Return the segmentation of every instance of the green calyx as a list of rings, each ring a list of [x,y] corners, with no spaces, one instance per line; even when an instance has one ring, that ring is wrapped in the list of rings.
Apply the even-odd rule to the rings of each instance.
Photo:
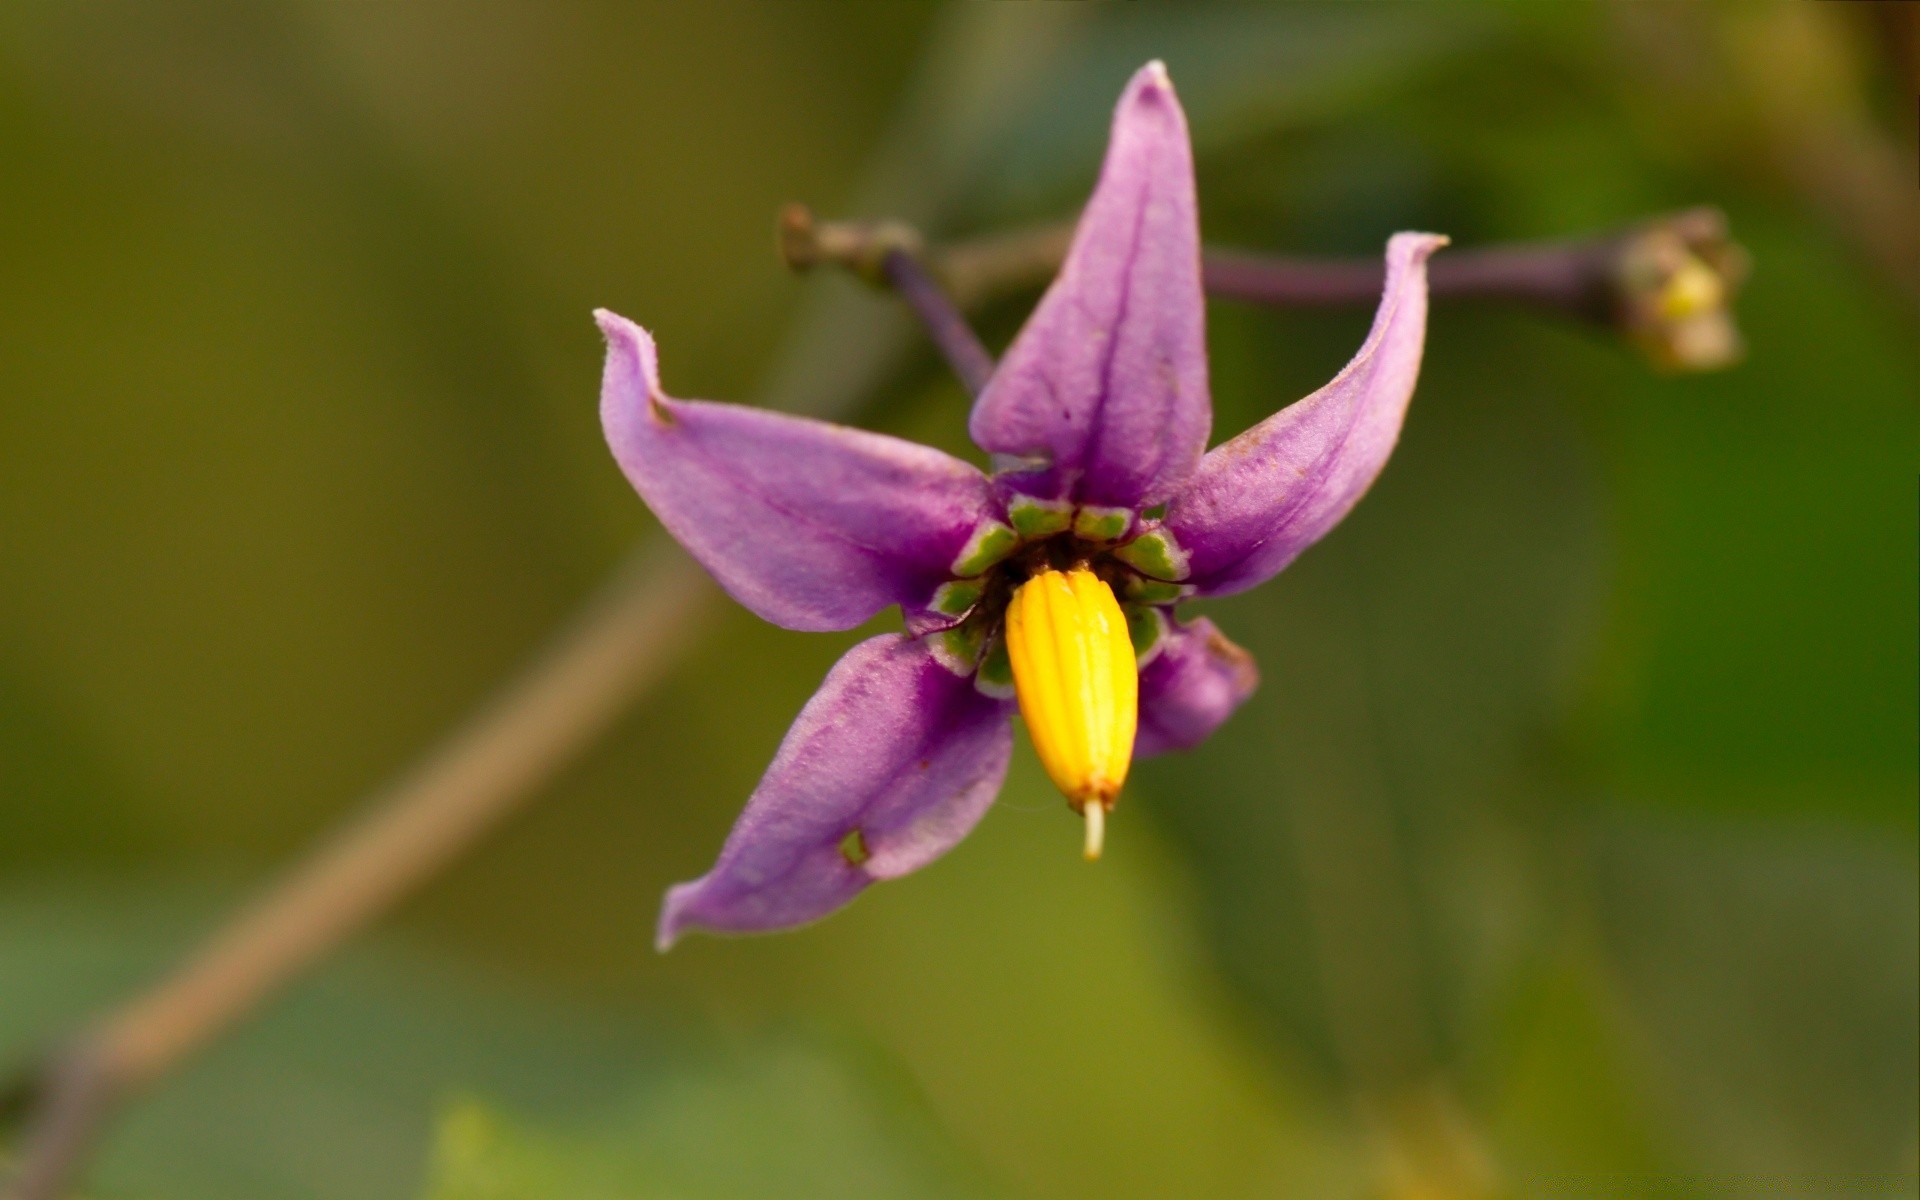
[[[931,611],[947,616],[961,616],[967,613],[978,601],[984,590],[984,583],[977,579],[963,579],[948,582],[937,589],[929,605]]]
[[[951,570],[953,575],[964,578],[978,576],[1005,559],[1019,544],[1021,539],[1014,529],[998,521],[985,521],[978,526],[953,563]]]
[[[1127,604],[1123,608],[1137,663],[1144,665],[1156,652],[1166,631],[1166,620],[1160,609],[1149,605]]]
[[[1124,535],[1133,519],[1132,511],[1125,508],[1114,508],[1090,505],[1081,507],[1074,515],[1073,528],[1076,536],[1086,541],[1105,542],[1115,541]]]
[[[931,635],[931,647],[936,657],[957,674],[966,675],[973,673],[980,661],[985,646],[987,630],[985,622],[976,619],[966,621],[947,629],[941,630]]]
[[[1064,501],[1045,501],[1017,494],[1007,506],[1008,518],[1022,541],[1033,541],[1065,531],[1074,519],[1071,505]]]
[[[984,694],[1002,699],[1011,698],[1014,694],[1014,679],[1009,651],[1004,637],[996,637],[981,661],[976,674],[976,687]]]
[[[1187,556],[1170,534],[1164,530],[1156,530],[1142,535],[1111,551],[1114,557],[1145,575],[1161,581],[1180,581],[1188,574]]]
[[[1168,582],[1136,575],[1128,577],[1122,585],[1121,598],[1130,602],[1155,605],[1172,604],[1190,595],[1195,589],[1190,585]]]

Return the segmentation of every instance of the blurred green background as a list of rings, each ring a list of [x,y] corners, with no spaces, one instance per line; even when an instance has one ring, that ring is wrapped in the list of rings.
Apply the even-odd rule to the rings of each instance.
[[[796,935],[649,948],[661,889],[703,871],[796,709],[854,635],[791,635],[719,603],[668,680],[520,817],[366,940],[133,1111],[89,1174],[92,1195],[162,1200],[754,1196],[1914,1196],[1920,1166],[1920,900],[1916,896],[1916,503],[1915,6],[1893,4],[1085,6],[750,3],[96,4],[25,0],[0,7],[0,1053],[25,1055],[158,971],[508,675],[651,524],[600,441],[595,305],[652,327],[675,394],[804,406],[964,450],[965,398],[886,298],[780,270],[772,214],[793,199],[830,214],[903,216],[950,235],[1071,212],[1086,194],[1119,86],[1147,58],[1164,58],[1193,118],[1208,240],[1296,252],[1374,253],[1393,229],[1439,229],[1461,245],[1586,232],[1701,201],[1723,205],[1757,267],[1738,307],[1749,359],[1716,376],[1660,377],[1604,333],[1490,306],[1436,305],[1424,377],[1398,455],[1355,516],[1272,585],[1207,610],[1262,661],[1263,690],[1207,747],[1140,769],[1097,868],[1023,741],[1000,805],[948,860]],[[1356,348],[1370,315],[1214,307],[1216,431],[1228,435],[1317,386]],[[982,320],[1002,340],[1022,316],[1012,303]]]

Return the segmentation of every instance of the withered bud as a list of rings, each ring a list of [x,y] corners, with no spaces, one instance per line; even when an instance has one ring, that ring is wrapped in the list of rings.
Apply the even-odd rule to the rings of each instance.
[[[1742,357],[1744,346],[1732,314],[1732,300],[1748,274],[1750,258],[1729,236],[1724,215],[1714,208],[1697,208],[1635,226],[1613,241],[1607,266],[1612,316],[1620,328],[1657,366],[1674,371],[1710,371],[1732,365]]]
[[[796,202],[782,209],[778,223],[778,242],[781,256],[791,270],[802,272],[823,263],[847,268],[874,286],[888,286],[884,266],[887,255],[897,250],[917,259],[924,249],[919,231],[901,222],[817,221],[809,208]]]

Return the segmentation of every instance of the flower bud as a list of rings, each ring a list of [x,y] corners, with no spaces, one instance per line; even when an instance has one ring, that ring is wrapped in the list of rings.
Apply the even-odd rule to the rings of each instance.
[[[1731,365],[1743,355],[1742,339],[1732,317],[1731,302],[1749,267],[1746,253],[1728,238],[1724,217],[1713,209],[1696,209],[1642,225],[1619,238],[1611,264],[1610,279],[1615,317],[1626,334],[1659,366],[1674,371],[1707,371]]]

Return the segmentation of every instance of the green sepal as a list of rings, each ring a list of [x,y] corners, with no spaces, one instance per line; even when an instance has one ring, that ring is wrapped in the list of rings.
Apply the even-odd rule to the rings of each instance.
[[[1016,495],[1007,506],[1007,513],[1014,529],[1023,541],[1033,541],[1065,531],[1073,520],[1072,504],[1065,501],[1045,501],[1023,495]]]
[[[1129,575],[1123,584],[1121,598],[1126,601],[1155,605],[1171,604],[1187,597],[1196,589],[1191,585],[1164,581],[1137,575]]]
[[[976,604],[984,590],[983,582],[976,580],[954,580],[940,586],[936,591],[929,605],[930,610],[948,616],[962,616]]]
[[[951,573],[959,577],[972,577],[980,575],[1004,559],[1018,546],[1020,538],[1011,527],[996,521],[985,521],[978,526],[953,563]]]
[[[1083,540],[1101,542],[1116,541],[1125,534],[1133,519],[1133,513],[1130,509],[1088,505],[1082,507],[1074,514],[1073,525],[1075,534]]]
[[[969,620],[930,635],[930,647],[935,657],[945,666],[962,676],[973,674],[979,664],[986,638],[986,626],[983,621]]]
[[[1165,581],[1179,581],[1188,575],[1187,556],[1170,534],[1163,530],[1154,530],[1112,550],[1113,556],[1144,574]]]
[[[1016,694],[1009,650],[1004,636],[996,637],[981,662],[975,677],[976,688],[984,694],[999,699],[1010,699]]]
[[[1159,608],[1149,605],[1128,604],[1123,607],[1137,663],[1143,667],[1157,652],[1167,629],[1165,614]]]

